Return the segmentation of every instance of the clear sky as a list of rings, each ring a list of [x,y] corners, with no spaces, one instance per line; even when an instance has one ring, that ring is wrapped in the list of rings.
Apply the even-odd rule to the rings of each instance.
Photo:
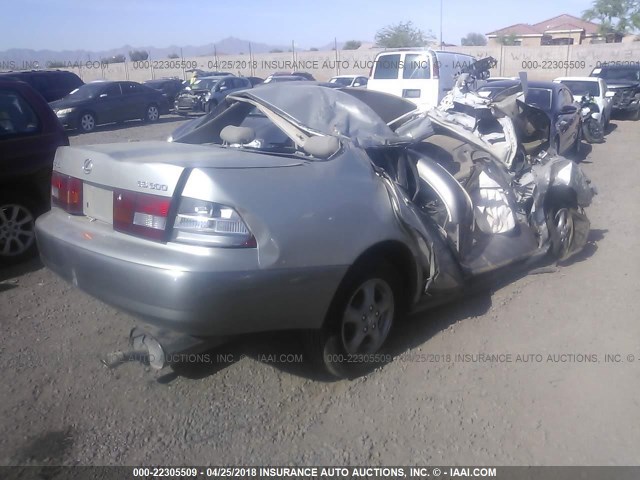
[[[326,45],[336,36],[340,42],[352,39],[372,41],[377,30],[389,24],[410,20],[419,28],[439,36],[440,20],[440,0],[226,0],[20,0],[3,0],[1,4],[1,20],[0,50],[19,48],[62,50],[66,49],[105,50],[128,44],[134,46],[205,45],[229,36],[272,45],[289,45],[293,39],[300,49]],[[444,0],[443,37],[444,42],[459,44],[461,37],[472,31],[484,33],[516,23],[535,23],[562,13],[579,15],[592,4],[591,0]]]

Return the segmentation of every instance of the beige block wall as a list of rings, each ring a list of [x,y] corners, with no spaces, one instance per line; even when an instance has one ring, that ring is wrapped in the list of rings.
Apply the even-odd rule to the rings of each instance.
[[[540,46],[541,42],[541,37],[537,36],[535,37],[522,37],[521,40],[521,47],[535,47]]]
[[[186,79],[191,75],[185,71],[193,66],[205,70],[221,70],[247,76],[265,77],[275,71],[301,70],[310,72],[319,80],[325,81],[335,74],[368,74],[376,54],[382,50],[368,50],[289,53],[217,56],[184,58],[184,69],[177,62],[182,60],[156,59],[141,63],[130,62],[101,66],[97,62],[93,65],[82,62],[82,68],[68,68],[76,73],[86,82],[98,79],[143,81],[148,79],[175,76]],[[477,57],[492,56],[497,59],[498,65],[492,72],[492,76],[516,76],[521,71],[527,71],[532,79],[547,80],[566,75],[576,76],[587,75],[602,62],[623,61],[640,62],[640,42],[629,43],[559,46],[504,46],[491,44],[481,47],[446,47],[445,50],[471,54]]]

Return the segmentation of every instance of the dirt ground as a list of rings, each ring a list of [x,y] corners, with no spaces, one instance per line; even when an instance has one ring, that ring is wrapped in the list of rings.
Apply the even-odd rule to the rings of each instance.
[[[578,257],[552,271],[515,275],[497,287],[398,324],[391,344],[396,359],[362,379],[332,382],[318,381],[299,360],[295,334],[250,335],[211,353],[212,363],[155,372],[133,362],[111,370],[101,364],[100,356],[124,347],[135,319],[105,305],[60,280],[37,261],[11,269],[0,270],[0,364],[4,367],[0,398],[0,464],[187,465],[193,464],[522,465],[640,465],[640,316],[640,253],[639,122],[614,120],[605,144],[588,147],[582,166],[601,192],[587,212],[593,224],[589,244]],[[165,138],[182,120],[169,116],[156,126],[130,123],[114,128],[100,128],[92,134],[70,136],[72,145]]]

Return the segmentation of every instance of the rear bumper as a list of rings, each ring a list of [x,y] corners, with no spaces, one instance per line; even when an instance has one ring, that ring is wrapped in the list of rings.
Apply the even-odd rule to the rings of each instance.
[[[38,219],[36,226],[37,239],[43,263],[61,277],[100,300],[138,316],[150,324],[195,336],[223,336],[270,330],[317,328],[321,326],[334,293],[347,267],[314,267],[279,269],[260,269],[258,249],[197,248],[151,242],[115,232],[106,224],[68,215],[57,207]]]

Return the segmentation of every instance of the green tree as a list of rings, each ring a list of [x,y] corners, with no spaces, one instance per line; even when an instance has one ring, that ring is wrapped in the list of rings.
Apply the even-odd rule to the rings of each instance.
[[[362,44],[362,42],[355,40],[348,40],[343,46],[343,50],[355,50],[359,48]]]
[[[143,61],[148,59],[149,55],[150,54],[146,51],[140,50],[134,50],[129,52],[129,56],[131,61]]]
[[[310,48],[310,51],[319,51],[319,49],[314,47]]]
[[[169,54],[168,54],[167,58],[172,59],[176,59],[181,57],[176,53],[171,53]]]
[[[283,50],[279,49],[273,49],[268,52],[270,53],[283,53]]]
[[[583,12],[582,18],[589,21],[598,20],[600,24],[599,29],[599,33],[603,34],[612,33],[629,33],[640,28],[640,1],[636,0],[594,0],[591,8],[588,9]]]
[[[418,47],[426,46],[435,40],[435,36],[430,33],[432,32],[427,33],[413,26],[412,21],[402,22],[396,24],[387,26],[379,30],[375,35],[376,45],[387,48]]]
[[[497,42],[503,45],[508,46],[512,46],[519,45],[520,42],[515,34],[510,34],[506,35],[501,35],[496,38]]]
[[[487,44],[487,40],[483,34],[471,32],[472,33],[468,33],[465,37],[461,39],[461,46],[484,46]]]

